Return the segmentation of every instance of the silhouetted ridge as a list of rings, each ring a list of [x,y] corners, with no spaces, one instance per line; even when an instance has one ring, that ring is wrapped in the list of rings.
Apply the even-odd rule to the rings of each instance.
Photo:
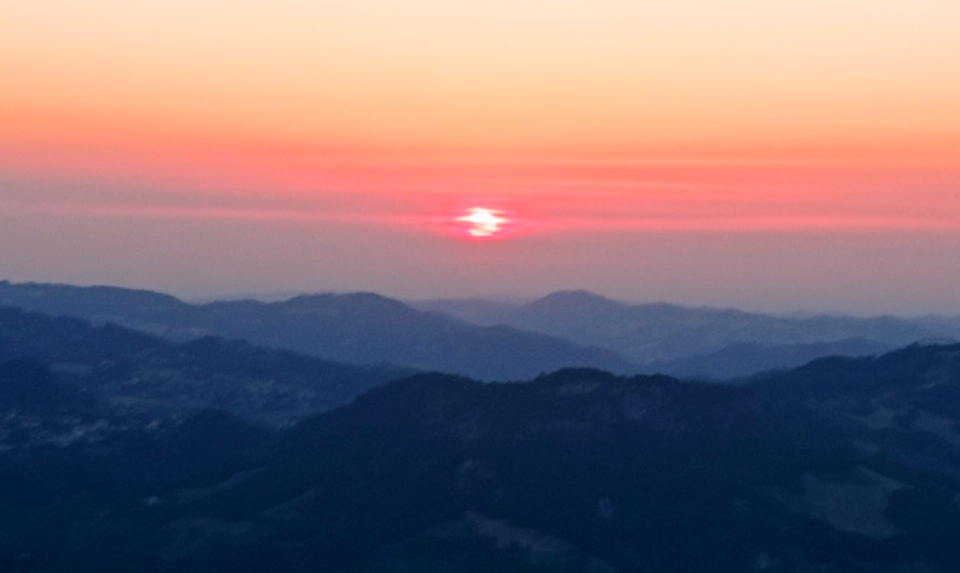
[[[915,398],[921,394],[934,395],[943,394],[942,407],[955,407],[960,415],[960,343],[948,346],[932,345],[914,345],[876,357],[835,357],[820,359],[767,381],[763,380],[756,383],[760,389],[769,384],[774,392],[783,395],[808,395],[822,398],[839,393],[854,393],[875,397],[898,395],[904,399],[909,392]]]
[[[25,308],[42,307],[45,313],[59,315],[76,315],[78,307],[83,307],[85,313],[95,314],[104,318],[133,315],[154,317],[178,313],[189,305],[173,296],[148,290],[141,290],[107,286],[80,287],[62,284],[31,283],[13,284],[3,280],[0,284],[0,300],[4,305],[21,306]]]
[[[477,324],[502,324],[568,340],[581,345],[614,351],[638,364],[643,372],[665,371],[673,375],[720,379],[745,376],[771,369],[793,368],[810,359],[835,354],[870,354],[883,352],[927,338],[960,337],[960,319],[944,317],[905,319],[887,316],[869,318],[823,315],[801,317],[769,315],[732,309],[708,307],[687,307],[666,303],[638,304],[615,301],[586,291],[560,291],[528,304],[494,304],[476,300],[439,300],[418,302],[421,308],[445,312]]]
[[[640,370],[646,373],[661,373],[683,378],[718,380],[727,380],[746,377],[768,371],[782,371],[799,367],[812,361],[826,357],[841,356],[851,357],[880,355],[895,349],[889,345],[861,339],[846,339],[833,342],[772,346],[748,343],[731,344],[713,353],[685,357],[667,361],[656,361],[641,365]]]
[[[624,377],[616,375],[607,371],[597,369],[583,368],[565,368],[549,373],[544,374],[536,378],[533,382],[548,384],[560,383],[585,379],[594,381],[611,382],[625,379]]]
[[[566,366],[588,366],[627,372],[632,366],[616,352],[582,346],[555,337],[519,330],[476,326],[440,313],[418,311],[396,300],[370,293],[304,295],[279,303],[236,301],[191,305],[171,299],[159,299],[138,291],[122,293],[56,285],[10,285],[0,288],[0,302],[39,312],[74,315],[96,322],[110,321],[182,342],[210,335],[244,339],[256,344],[307,354],[328,360],[358,364],[394,364],[416,369],[445,371],[493,380],[525,378]],[[106,301],[116,294],[117,302]],[[43,296],[32,296],[36,289]]]
[[[25,356],[43,365],[53,367],[63,379],[98,396],[129,414],[135,413],[170,422],[214,406],[272,425],[282,425],[305,416],[343,404],[364,391],[409,373],[409,370],[385,366],[356,366],[328,361],[287,351],[260,347],[247,342],[206,336],[180,345],[113,324],[98,326],[73,318],[48,316],[0,306],[0,361]]]
[[[388,298],[378,294],[369,292],[355,292],[357,293],[303,295],[295,297],[286,301],[272,304],[291,307],[308,308],[312,307],[323,308],[339,308],[355,310],[359,309],[363,310],[368,308],[387,309],[396,312],[416,312],[407,305],[397,300]]]
[[[960,369],[960,346],[915,346],[875,358],[818,360],[805,367],[737,386],[685,382],[662,376],[620,376],[589,368],[563,369],[524,383],[491,384],[445,374],[421,373],[381,385],[348,404],[266,437],[229,414],[209,410],[167,429],[150,433],[117,425],[109,439],[0,454],[0,564],[12,570],[89,572],[146,570],[161,573],[209,571],[363,573],[392,571],[643,572],[709,571],[713,573],[839,571],[938,573],[959,570],[960,496]]]

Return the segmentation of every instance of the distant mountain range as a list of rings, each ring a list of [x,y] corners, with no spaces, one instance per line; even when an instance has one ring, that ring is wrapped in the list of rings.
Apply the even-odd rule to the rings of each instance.
[[[671,360],[655,361],[640,365],[636,370],[641,373],[668,375],[688,379],[723,381],[739,381],[757,374],[798,367],[819,358],[836,356],[847,357],[876,356],[894,350],[895,346],[862,339],[847,339],[821,343],[772,345],[745,343],[734,343],[708,354],[688,356]]]
[[[449,316],[415,310],[401,302],[370,293],[301,296],[282,302],[233,301],[193,305],[161,293],[108,287],[82,287],[42,284],[14,284],[0,281],[0,304],[47,314],[79,317],[100,324],[109,322],[183,342],[209,335],[237,338],[268,347],[291,350],[329,360],[358,364],[393,364],[405,367],[462,374],[489,380],[521,379],[566,366],[598,367],[627,373],[634,367],[614,351],[582,346],[559,338],[503,326],[476,326]]]
[[[564,367],[594,367],[621,373],[660,373],[689,378],[722,380],[750,376],[763,371],[794,368],[819,357],[875,355],[922,340],[950,341],[960,336],[960,320],[943,317],[908,319],[892,317],[858,318],[834,316],[785,317],[710,308],[692,308],[663,304],[636,305],[618,302],[583,291],[562,291],[527,304],[473,299],[406,303],[370,293],[308,295],[271,303],[247,300],[190,304],[166,294],[119,288],[0,282],[0,303],[46,314],[74,316],[100,324],[113,323],[180,342],[211,336],[243,339],[257,345],[293,351],[332,361],[363,365],[391,364],[412,369],[440,371],[493,381],[519,380]]]
[[[960,568],[960,346],[917,345],[879,357],[823,359],[789,372],[760,377],[740,386],[691,383],[661,376],[620,377],[596,370],[564,370],[521,384],[486,384],[441,374],[422,374],[376,387],[352,403],[277,433],[257,430],[226,414],[207,411],[170,429],[152,432],[135,425],[93,443],[77,441],[58,446],[0,451],[0,569],[11,571],[294,572],[494,571],[529,572],[808,572],[945,573]]]
[[[859,318],[822,315],[803,317],[787,317],[750,313],[733,309],[693,308],[667,304],[631,304],[614,301],[586,291],[560,291],[528,304],[513,304],[476,299],[421,301],[410,303],[421,310],[446,313],[472,323],[484,325],[500,324],[562,338],[581,344],[613,350],[649,370],[653,367],[669,373],[714,377],[739,376],[770,368],[796,367],[815,357],[837,354],[880,352],[928,338],[960,338],[960,319],[943,318],[907,319],[892,317]],[[762,359],[757,359],[759,346],[763,346]]]

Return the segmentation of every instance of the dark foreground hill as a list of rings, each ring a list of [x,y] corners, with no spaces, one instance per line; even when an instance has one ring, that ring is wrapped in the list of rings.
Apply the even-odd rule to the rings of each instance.
[[[595,370],[566,370],[522,384],[484,384],[445,375],[424,374],[378,387],[345,407],[317,416],[272,437],[252,434],[215,414],[158,437],[115,437],[97,444],[0,454],[0,569],[27,571],[177,571],[291,572],[508,571],[913,572],[946,573],[960,569],[960,346],[916,346],[878,358],[827,360],[739,387],[687,383],[664,377],[622,378]],[[206,450],[198,445],[207,438],[217,446]]]
[[[79,287],[43,284],[14,284],[0,280],[0,304],[47,314],[74,316],[100,323],[110,322],[180,341],[212,335],[243,339],[262,346],[290,350],[330,360],[359,364],[392,364],[419,369],[443,371],[491,380],[505,380],[526,378],[563,367],[580,366],[627,372],[633,367],[614,351],[590,348],[547,335],[523,331],[507,326],[475,326],[448,316],[416,310],[398,301],[370,293],[310,295],[281,302],[234,301],[195,305],[158,293],[110,287]]]

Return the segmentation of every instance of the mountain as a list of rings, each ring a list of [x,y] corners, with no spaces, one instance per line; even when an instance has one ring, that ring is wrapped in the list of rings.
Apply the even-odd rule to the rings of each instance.
[[[106,287],[0,283],[0,303],[42,313],[75,316],[99,323],[110,322],[180,341],[212,335],[243,339],[259,345],[295,351],[329,360],[359,364],[392,364],[426,370],[436,370],[493,380],[521,379],[566,366],[598,367],[625,373],[633,366],[614,351],[586,347],[547,335],[528,332],[505,326],[475,326],[442,314],[418,311],[398,301],[370,293],[301,296],[281,302],[234,301],[192,305],[163,294]]]
[[[644,373],[660,373],[681,378],[711,380],[729,380],[749,377],[766,371],[796,368],[819,358],[836,356],[849,357],[879,355],[895,350],[892,346],[867,340],[849,339],[831,342],[776,346],[757,344],[731,344],[714,353],[692,356],[666,361],[655,361],[643,365],[637,369]]]
[[[111,324],[96,326],[80,319],[48,316],[0,306],[0,363],[7,361],[7,377],[20,380],[15,386],[0,386],[0,407],[5,393],[20,392],[21,399],[52,407],[71,391],[97,396],[105,403],[126,413],[174,421],[208,408],[222,408],[263,424],[280,425],[344,404],[368,389],[411,373],[407,370],[387,366],[365,367],[330,362],[289,352],[258,347],[246,342],[207,337],[179,344]],[[11,368],[19,368],[20,375],[14,377]]]
[[[63,285],[37,283],[13,284],[8,281],[0,281],[0,306],[13,306],[47,314],[93,318],[100,322],[112,322],[121,324],[129,317],[135,317],[145,330],[162,330],[165,323],[179,319],[186,307],[181,301],[172,296],[151,291],[102,286],[80,288]]]
[[[796,353],[798,346],[839,342],[856,339],[888,348],[904,346],[920,339],[942,337],[954,338],[960,336],[960,321],[931,318],[910,320],[893,317],[858,318],[820,315],[805,317],[774,316],[729,309],[693,308],[667,304],[628,304],[608,299],[586,291],[560,291],[525,305],[482,305],[474,301],[467,305],[453,301],[436,301],[420,304],[435,311],[445,312],[479,324],[499,324],[567,339],[579,344],[604,348],[618,352],[635,362],[646,364],[695,357],[717,353],[730,346],[744,344],[786,348],[776,351],[786,357]],[[799,364],[791,359],[763,366],[791,367]],[[675,371],[693,371],[690,366]]]
[[[4,410],[34,414],[68,415],[76,413],[86,413],[94,407],[95,400],[81,389],[56,378],[42,363],[24,358],[0,362],[0,410]]]
[[[462,299],[453,298],[449,299],[436,299],[412,301],[407,302],[411,307],[428,312],[444,313],[474,324],[493,325],[503,323],[510,314],[514,310],[523,303],[499,300],[491,300],[480,298],[466,298]]]
[[[200,441],[207,432],[187,428],[188,440],[159,437],[153,449],[67,447],[52,467],[81,467],[80,459],[103,471],[82,473],[79,485],[47,477],[51,458],[10,458],[0,453],[0,480],[19,480],[26,464],[35,473],[30,495],[10,500],[0,486],[0,562],[7,570],[200,572],[213,570],[298,572],[477,571],[809,572],[943,573],[960,569],[960,430],[960,346],[917,345],[879,357],[823,360],[736,386],[689,383],[662,376],[623,377],[588,369],[565,370],[517,384],[486,384],[441,374],[421,374],[378,387],[348,405],[307,420],[279,434],[251,439],[215,466],[190,471],[192,454],[164,444]],[[162,458],[172,469],[163,477],[118,481],[114,475],[125,467],[144,468]],[[198,426],[228,427],[234,422],[212,415]],[[211,431],[215,443],[229,443],[230,432]],[[56,522],[49,504],[65,507]],[[147,451],[122,464],[129,452]]]

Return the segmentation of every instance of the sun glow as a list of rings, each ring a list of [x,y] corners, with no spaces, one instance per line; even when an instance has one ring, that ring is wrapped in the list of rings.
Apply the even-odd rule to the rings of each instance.
[[[503,229],[510,221],[501,211],[485,208],[477,207],[469,208],[466,214],[455,219],[458,224],[463,225],[466,234],[474,238],[491,238],[501,233]]]

